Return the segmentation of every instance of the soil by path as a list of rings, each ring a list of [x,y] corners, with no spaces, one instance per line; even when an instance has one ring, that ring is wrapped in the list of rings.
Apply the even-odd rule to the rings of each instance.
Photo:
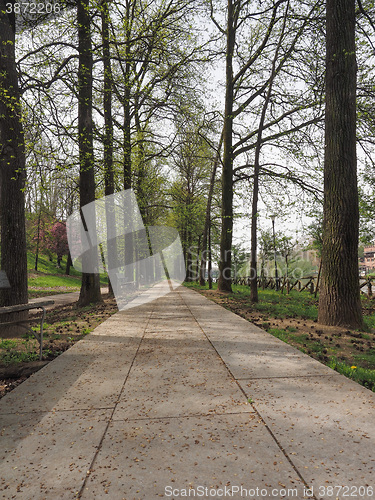
[[[18,344],[8,350],[8,361],[4,362],[0,358],[0,398],[16,387],[30,376],[81,339],[118,310],[115,299],[104,294],[104,303],[78,309],[76,303],[56,307],[47,312],[45,323],[42,361],[18,361],[9,363],[9,359],[13,352],[15,358],[20,358],[20,353],[34,352],[36,357],[39,349],[37,341],[33,339],[27,340],[23,335],[24,331],[15,336],[1,338],[0,341],[11,341],[11,345]]]
[[[340,327],[328,326],[318,324],[316,320],[310,320],[290,317],[282,318],[275,318],[251,308],[246,300],[216,290],[197,290],[203,295],[251,322],[257,326],[271,333],[275,330],[285,330],[288,334],[288,343],[321,362],[327,363],[331,355],[349,365],[358,366],[369,369],[375,369],[370,357],[375,355],[375,332],[368,332],[364,333]]]

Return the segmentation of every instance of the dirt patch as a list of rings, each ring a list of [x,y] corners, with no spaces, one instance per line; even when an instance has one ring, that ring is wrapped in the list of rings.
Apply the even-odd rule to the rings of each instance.
[[[93,305],[83,308],[79,308],[74,304],[59,306],[47,312],[44,331],[43,354],[43,360],[39,362],[39,344],[33,337],[25,336],[22,328],[16,338],[13,333],[11,337],[1,337],[0,362],[0,398],[23,382],[29,376],[75,344],[118,310],[115,299],[104,294],[102,304]]]
[[[345,362],[350,366],[355,366],[375,370],[375,332],[368,332],[364,333],[350,330],[346,328],[321,325],[316,321],[292,317],[276,318],[252,308],[246,300],[215,290],[197,290],[203,295],[251,322],[257,326],[279,337],[321,362],[327,363],[331,357],[335,357],[339,361]],[[370,310],[366,310],[363,314],[368,314]]]

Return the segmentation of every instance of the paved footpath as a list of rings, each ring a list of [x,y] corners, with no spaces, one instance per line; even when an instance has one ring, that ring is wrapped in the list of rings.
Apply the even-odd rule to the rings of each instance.
[[[209,498],[308,498],[323,499],[373,498],[375,455],[375,395],[193,291],[180,287],[177,291],[153,302],[116,314],[96,328],[92,333],[24,382],[0,401],[0,499],[98,499]]]

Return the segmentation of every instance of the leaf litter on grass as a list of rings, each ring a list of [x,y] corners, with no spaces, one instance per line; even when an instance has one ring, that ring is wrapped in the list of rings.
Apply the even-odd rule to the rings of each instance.
[[[362,332],[340,327],[321,325],[317,323],[318,315],[317,306],[318,300],[307,292],[300,292],[294,291],[288,295],[272,290],[259,290],[259,302],[254,304],[250,300],[250,288],[243,286],[233,286],[233,293],[222,293],[215,288],[211,290],[194,285],[188,285],[212,300],[244,318],[285,342],[297,348],[310,356],[363,385],[371,390],[375,391],[375,298],[363,298],[363,311],[367,332]],[[356,370],[349,369],[356,365]]]

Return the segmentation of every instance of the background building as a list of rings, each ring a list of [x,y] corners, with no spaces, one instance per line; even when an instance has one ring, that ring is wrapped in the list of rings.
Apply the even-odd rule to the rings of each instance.
[[[361,265],[360,267],[362,271],[366,274],[370,272],[375,271],[375,243],[371,245],[369,245],[364,247],[364,254],[362,259],[361,260]]]

